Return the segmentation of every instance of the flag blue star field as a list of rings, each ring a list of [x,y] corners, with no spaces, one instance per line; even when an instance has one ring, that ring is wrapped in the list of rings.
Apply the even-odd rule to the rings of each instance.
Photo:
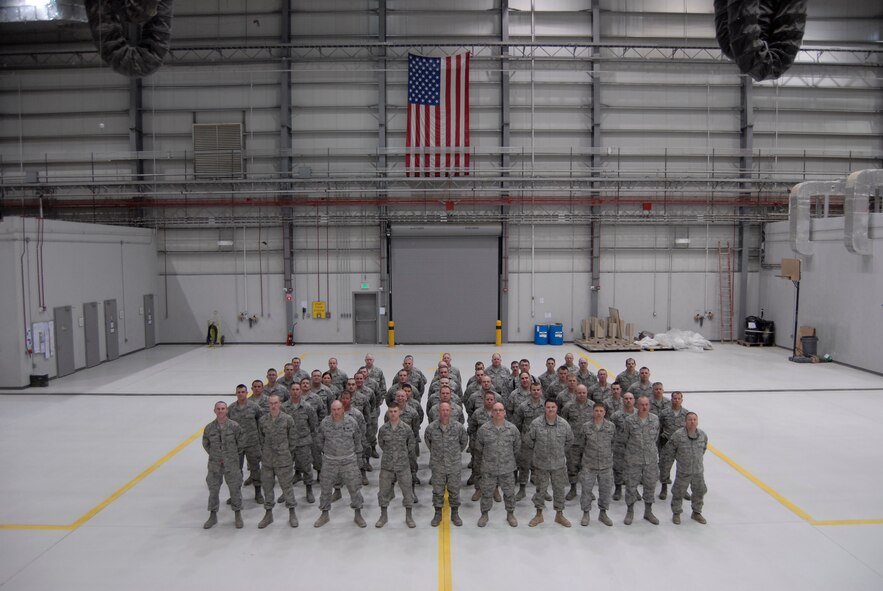
[[[408,105],[406,139],[406,175],[411,176],[451,176],[468,175],[470,166],[469,103],[469,52],[441,58],[427,57],[414,54],[408,55]]]

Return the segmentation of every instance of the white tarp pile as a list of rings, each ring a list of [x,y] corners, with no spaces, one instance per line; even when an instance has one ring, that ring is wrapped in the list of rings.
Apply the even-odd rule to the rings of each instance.
[[[712,349],[711,343],[700,334],[695,332],[678,330],[674,329],[666,333],[659,333],[652,337],[646,336],[638,342],[642,349],[669,348],[677,350],[682,350],[686,349],[699,352]]]

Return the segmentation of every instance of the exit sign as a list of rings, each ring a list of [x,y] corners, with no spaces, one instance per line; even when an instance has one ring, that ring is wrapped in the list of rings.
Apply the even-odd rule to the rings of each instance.
[[[361,285],[361,289],[364,290],[365,290],[369,289],[369,283],[367,282],[362,282]]]

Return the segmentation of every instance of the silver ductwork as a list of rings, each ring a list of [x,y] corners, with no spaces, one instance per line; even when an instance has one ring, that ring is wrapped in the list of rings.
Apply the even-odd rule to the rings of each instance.
[[[849,252],[861,255],[873,255],[873,248],[869,235],[869,228],[870,216],[869,212],[870,196],[883,186],[883,169],[867,169],[851,173],[847,179],[844,206],[844,243]]]
[[[809,181],[797,184],[791,190],[789,201],[790,244],[793,252],[806,256],[813,256],[813,248],[810,240],[811,222],[810,210],[813,197],[820,196],[843,195],[845,188],[845,179],[841,178],[833,181]]]
[[[38,23],[42,22],[59,23],[75,22],[84,23],[88,22],[86,11],[83,1],[71,0],[0,0],[0,23]]]

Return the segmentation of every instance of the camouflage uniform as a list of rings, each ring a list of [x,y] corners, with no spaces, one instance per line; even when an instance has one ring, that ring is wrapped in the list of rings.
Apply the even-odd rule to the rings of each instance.
[[[603,388],[599,383],[595,383],[594,385],[588,388],[589,398],[594,402],[604,403],[605,399],[611,396],[611,386],[608,382]]]
[[[275,504],[274,485],[277,478],[284,496],[286,507],[293,508],[297,505],[293,490],[293,460],[297,443],[297,434],[295,430],[295,420],[289,415],[282,412],[274,419],[269,413],[262,416],[259,423],[259,431],[262,447],[261,470],[261,482],[265,497],[264,508],[271,511]]]
[[[413,433],[409,425],[400,420],[397,426],[392,425],[389,421],[380,427],[378,434],[378,443],[382,451],[379,481],[378,501],[381,508],[387,508],[394,494],[393,487],[397,480],[403,497],[403,506],[410,509],[414,502],[412,486],[411,460],[415,453],[416,444]]]
[[[638,412],[634,407],[631,414],[626,414],[625,409],[614,412],[611,416],[611,421],[616,427],[616,433],[614,441],[614,466],[613,466],[615,486],[621,486],[625,484],[626,463],[625,454],[626,449],[625,436],[625,421],[628,417],[633,416]]]
[[[439,404],[440,400],[438,392],[430,396],[427,401],[427,415],[431,409]],[[455,404],[462,407],[463,405],[463,399],[452,392],[451,399],[451,405]]]
[[[338,393],[343,390],[345,386],[348,379],[348,375],[339,368],[331,372],[330,368],[327,372],[331,374],[332,379],[332,383],[337,389]]]
[[[465,409],[470,416],[473,413],[478,409],[484,406],[484,401],[485,391],[481,388],[470,396],[466,404],[466,408]],[[500,402],[505,404],[502,396],[498,393],[494,392],[495,396],[495,402]]]
[[[557,401],[558,396],[564,392],[567,392],[568,388],[566,382],[555,381],[551,383],[546,391],[545,400],[553,400]]]
[[[663,456],[663,449],[674,433],[679,429],[685,426],[686,415],[689,411],[685,408],[681,407],[680,411],[676,411],[670,406],[659,414],[660,424],[660,436],[658,442],[658,449],[660,456],[659,467],[660,465],[660,483],[665,484],[671,484],[671,464],[666,465]]]
[[[514,415],[517,410],[522,404],[530,399],[530,386],[526,389],[524,389],[519,386],[517,389],[511,391],[508,398],[507,415]]]
[[[421,401],[427,384],[427,380],[423,372],[415,367],[412,367],[409,374],[408,381],[412,386],[412,397],[418,401]]]
[[[599,426],[592,420],[583,425],[578,445],[582,453],[581,466],[579,477],[582,488],[580,503],[583,513],[588,512],[594,499],[593,488],[596,480],[598,484],[598,506],[600,510],[606,511],[609,507],[611,495],[614,486],[613,463],[613,445],[616,429],[612,422],[605,419]]]
[[[650,412],[660,417],[664,411],[671,408],[671,403],[670,399],[664,396],[658,400],[651,395],[650,398]]]
[[[280,401],[284,403],[290,398],[290,390],[277,380],[272,386],[268,385],[264,385],[263,397],[268,399],[272,395],[276,394],[280,397]]]
[[[568,479],[571,485],[577,484],[581,465],[582,452],[581,441],[582,432],[586,426],[587,423],[593,421],[593,403],[587,400],[584,404],[574,401],[566,405],[561,415],[571,426],[574,438],[574,442],[568,450],[567,455],[567,459]]]
[[[452,420],[447,426],[442,426],[438,420],[434,420],[428,426],[424,434],[425,441],[430,453],[431,478],[433,506],[438,509],[443,507],[445,487],[447,488],[450,508],[460,507],[461,470],[462,464],[462,452],[466,449],[468,441],[468,435],[462,424]]]
[[[452,401],[450,404],[452,413],[451,414],[451,420],[464,424],[466,420],[465,414],[462,409],[462,407]],[[438,420],[439,416],[439,409],[438,404],[429,409],[427,415],[430,422]]]
[[[269,406],[268,396],[262,394],[260,398],[257,398],[252,395],[247,399],[257,404],[263,413],[265,414],[269,412]]]
[[[240,426],[234,421],[228,419],[223,426],[216,420],[208,424],[203,431],[202,442],[203,447],[208,455],[208,468],[206,481],[209,491],[208,511],[217,512],[219,508],[219,493],[222,482],[225,478],[230,492],[232,509],[239,512],[242,507],[241,487],[242,483],[242,474],[239,463],[239,456],[242,446],[242,432]]]
[[[491,377],[494,388],[497,391],[503,391],[507,385],[511,376],[511,372],[501,365],[499,368],[494,368],[492,365],[485,368],[485,374]]]
[[[619,382],[622,387],[622,391],[624,394],[628,390],[631,385],[639,380],[639,373],[637,370],[632,373],[630,373],[626,370],[617,375],[615,382]]]
[[[515,508],[515,485],[514,472],[516,468],[516,463],[515,459],[519,449],[521,437],[517,429],[512,423],[505,421],[498,427],[491,421],[486,421],[478,430],[475,437],[474,446],[481,456],[481,490],[482,494],[480,503],[481,513],[488,513],[493,504],[493,494],[498,486],[502,489],[505,508],[507,512],[513,512]]]
[[[659,472],[657,444],[659,433],[659,418],[650,413],[642,420],[637,413],[625,419],[623,432],[625,437],[627,474],[626,479],[626,504],[631,505],[639,499],[637,492],[637,485],[641,484],[643,491],[643,499],[645,503],[652,503],[654,499],[655,487],[659,480]]]
[[[652,383],[642,384],[639,379],[630,385],[627,391],[633,393],[636,402],[642,395],[652,400]]]
[[[315,412],[318,425],[330,412],[331,399],[329,398],[326,405],[326,401],[321,394],[327,392],[330,396],[330,392],[326,387],[324,390],[320,388],[318,392],[311,390],[302,395],[302,401],[310,406]],[[322,467],[322,452],[314,437],[311,445],[312,465],[317,471],[321,471]]]
[[[361,492],[361,475],[359,471],[359,462],[362,455],[362,442],[363,436],[356,419],[345,414],[340,422],[335,422],[330,415],[321,421],[316,438],[323,453],[323,469],[320,475],[321,492],[320,501],[320,511],[330,511],[333,490],[336,485],[343,484],[348,488],[352,509],[361,509],[363,504]]]
[[[533,419],[523,439],[526,446],[533,450],[532,468],[535,474],[536,486],[533,502],[538,511],[545,507],[545,495],[551,479],[553,494],[553,504],[555,511],[563,511],[568,480],[566,461],[566,453],[573,442],[573,432],[567,421],[557,416],[554,424],[549,424],[545,415]]]
[[[471,454],[472,463],[473,482],[477,490],[480,486],[480,479],[482,463],[482,451],[476,444],[477,433],[480,427],[491,420],[491,411],[486,409],[483,405],[470,415],[468,422],[469,449]]]
[[[527,446],[523,438],[533,420],[544,414],[544,402],[541,398],[535,404],[532,398],[525,401],[515,410],[513,423],[522,435],[522,441],[520,445],[520,452],[517,457],[518,477],[518,482],[519,486],[523,486],[527,484],[532,463],[533,449]]]
[[[378,366],[374,366],[368,370],[368,377],[372,380],[377,383],[376,389],[382,392],[385,392],[387,388],[386,384],[386,380],[383,372]]]
[[[311,387],[303,396],[305,400],[309,399],[313,395],[317,396],[324,405],[325,409],[322,418],[330,413],[330,407],[332,402],[337,399],[333,395],[332,391],[324,385],[320,385],[319,387]],[[317,408],[317,417],[320,411]]]
[[[293,418],[295,425],[295,435],[296,441],[293,453],[296,470],[302,474],[305,486],[312,486],[313,482],[312,472],[313,468],[312,463],[313,457],[312,450],[315,433],[318,427],[318,421],[314,408],[302,399],[297,405],[291,400],[282,405],[282,411]]]
[[[239,456],[240,471],[243,465],[243,460],[247,461],[250,477],[256,486],[260,486],[260,460],[261,452],[258,431],[258,422],[263,413],[259,405],[254,401],[246,399],[246,404],[241,406],[236,401],[228,406],[228,418],[238,423],[241,428],[241,450]]]
[[[577,371],[576,375],[579,384],[585,385],[590,391],[593,386],[597,385],[598,380],[595,374],[590,371],[587,371],[584,373]]]
[[[665,447],[663,453],[666,459],[666,467],[670,471],[672,462],[677,461],[675,481],[672,490],[672,499],[671,506],[673,514],[680,514],[682,510],[682,502],[689,486],[692,492],[691,506],[693,512],[701,514],[707,489],[704,477],[704,456],[708,443],[708,438],[704,431],[697,429],[696,437],[690,437],[685,428],[679,428],[671,437]]]
[[[541,385],[544,396],[547,396],[548,388],[553,384],[558,381],[557,370],[552,370],[551,372],[547,371],[540,375],[538,379]]]
[[[605,412],[605,417],[611,420],[614,413],[623,409],[623,400],[621,394],[619,399],[613,399],[612,395],[605,398],[602,402],[605,406],[606,414]]]

